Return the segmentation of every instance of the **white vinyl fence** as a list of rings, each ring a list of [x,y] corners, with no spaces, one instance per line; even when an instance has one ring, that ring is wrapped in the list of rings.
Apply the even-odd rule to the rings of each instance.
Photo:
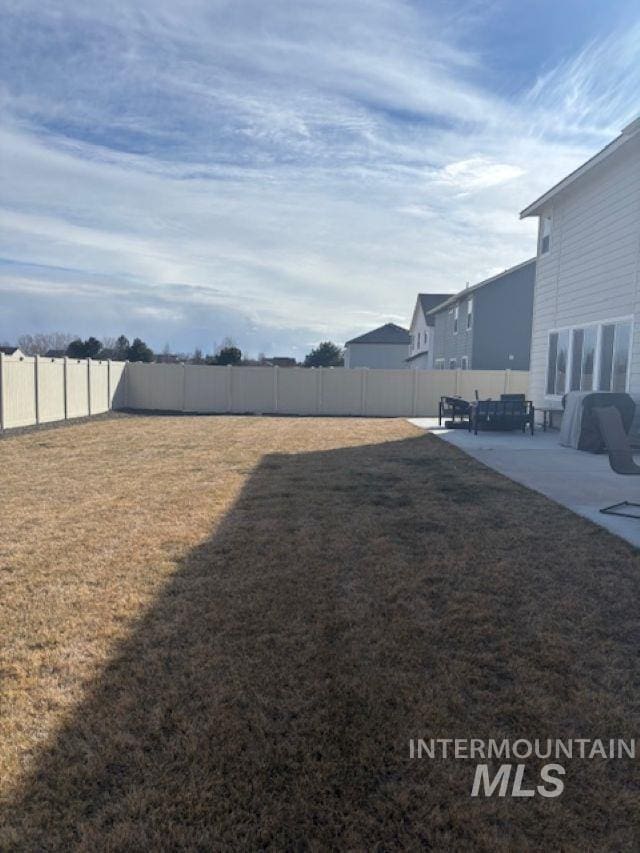
[[[471,401],[476,390],[481,398],[499,398],[501,393],[527,393],[528,371],[394,370],[332,368],[224,367],[197,365],[128,363],[126,373],[126,407],[130,409],[202,413],[386,416],[436,416],[441,395],[459,395]]]
[[[125,374],[126,366],[125,362],[99,361],[84,359],[6,356],[0,352],[0,428],[6,429],[86,416],[125,406]]]

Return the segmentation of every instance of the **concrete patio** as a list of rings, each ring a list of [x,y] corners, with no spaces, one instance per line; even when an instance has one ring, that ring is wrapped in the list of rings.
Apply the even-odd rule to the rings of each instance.
[[[640,520],[602,514],[599,509],[624,500],[640,503],[640,477],[617,475],[610,469],[607,455],[596,455],[564,447],[559,444],[559,432],[553,429],[547,432],[537,429],[534,436],[517,432],[481,432],[477,436],[465,430],[449,430],[438,426],[437,418],[413,418],[411,423],[434,434],[459,448],[481,462],[513,480],[541,493],[562,505],[602,526],[640,549]]]

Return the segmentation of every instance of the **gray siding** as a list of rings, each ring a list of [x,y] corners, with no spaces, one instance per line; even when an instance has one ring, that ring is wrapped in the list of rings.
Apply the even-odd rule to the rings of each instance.
[[[402,345],[388,344],[348,344],[345,348],[345,366],[350,368],[363,367],[382,369],[404,369],[408,367],[406,360],[409,355],[409,348],[407,344]]]
[[[510,369],[527,371],[529,367],[535,274],[535,261],[515,269],[477,288],[460,294],[457,303],[459,307],[458,332],[454,333],[454,303],[435,314],[434,360],[444,359],[446,369],[451,359],[456,359],[456,367],[460,368],[462,357],[467,356],[469,369],[492,370]],[[467,330],[468,300],[473,299],[472,328]]]
[[[452,313],[453,305],[439,312],[435,316],[434,364],[437,359],[445,358],[445,368],[449,368],[450,359],[455,359],[457,369],[461,366],[462,357],[466,356],[468,360],[470,369],[473,349],[474,327],[467,331],[467,297],[461,297],[459,305],[458,334],[454,333],[454,314]]]
[[[531,263],[495,280],[474,293],[474,328],[473,351],[471,362],[474,369],[504,369],[529,370],[535,275],[535,263]]]

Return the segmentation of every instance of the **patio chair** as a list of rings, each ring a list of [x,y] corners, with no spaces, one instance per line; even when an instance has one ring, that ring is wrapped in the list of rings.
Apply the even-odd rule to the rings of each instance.
[[[609,406],[605,407],[597,407],[593,409],[604,442],[609,455],[610,466],[615,473],[623,475],[640,475],[640,466],[634,461],[631,447],[620,412],[616,407]],[[627,501],[623,501],[600,510],[601,513],[636,518],[640,519],[640,504]],[[625,507],[632,511],[624,512]]]
[[[438,412],[438,420],[439,426],[441,426],[443,417],[449,416],[450,420],[445,421],[445,428],[455,428],[467,426],[470,415],[470,403],[460,397],[446,396],[442,396],[439,403]],[[457,416],[460,420],[456,421]]]

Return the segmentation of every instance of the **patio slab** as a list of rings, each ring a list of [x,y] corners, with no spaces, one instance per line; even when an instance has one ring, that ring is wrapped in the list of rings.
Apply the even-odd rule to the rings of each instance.
[[[640,477],[616,475],[611,469],[606,455],[596,455],[560,446],[558,432],[537,430],[534,436],[520,433],[483,432],[476,435],[465,430],[449,430],[438,426],[437,418],[413,418],[411,423],[434,434],[459,448],[481,462],[513,480],[541,493],[562,505],[602,526],[640,549],[640,520],[601,514],[599,509],[624,500],[640,503]]]

